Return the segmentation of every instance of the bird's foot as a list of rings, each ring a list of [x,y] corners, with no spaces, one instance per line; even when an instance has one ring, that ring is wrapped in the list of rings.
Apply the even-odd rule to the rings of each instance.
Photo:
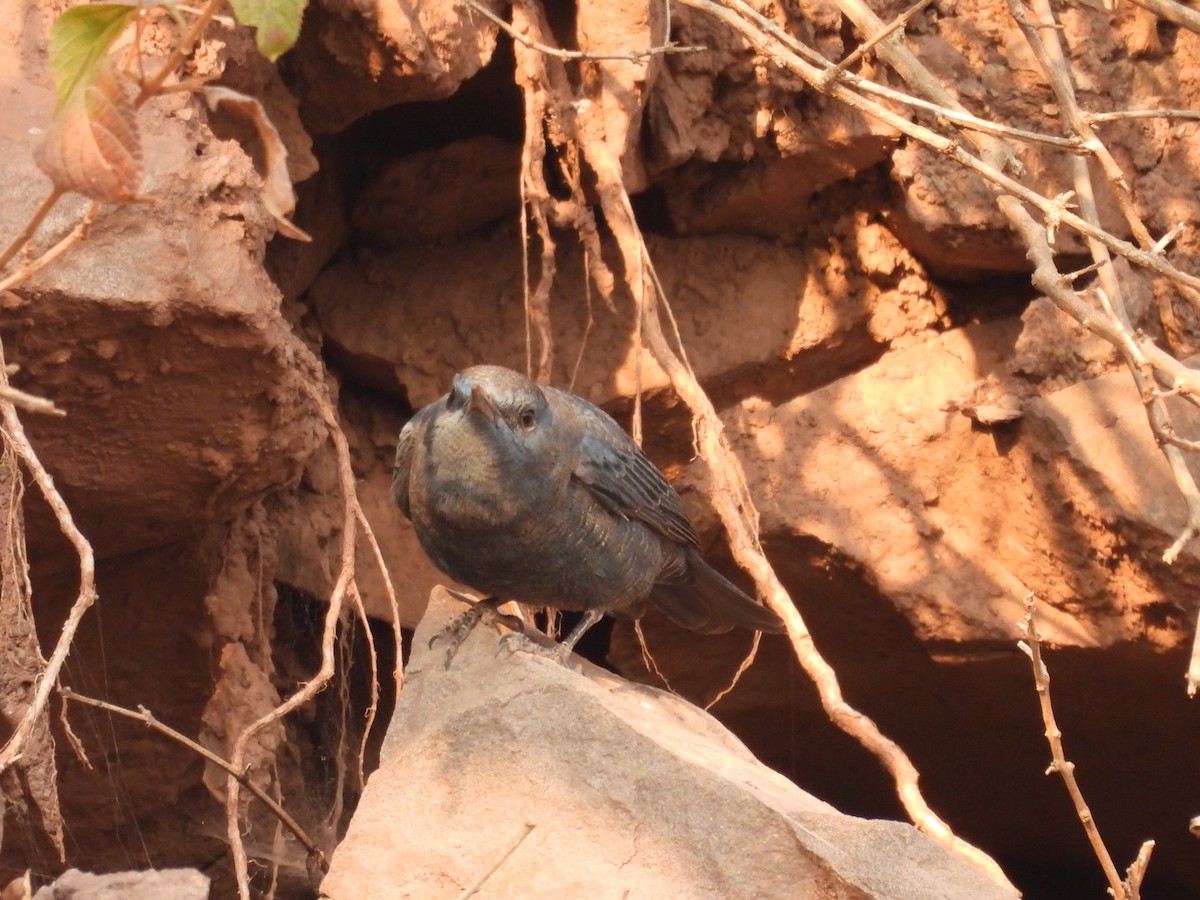
[[[513,632],[506,635],[500,640],[497,650],[497,655],[504,650],[511,653],[522,652],[553,660],[569,668],[581,671],[581,666],[572,663],[570,659],[572,651],[571,647],[565,644],[557,644],[547,645],[539,642],[524,632]]]
[[[490,597],[474,603],[467,611],[456,617],[430,639],[429,648],[444,638],[447,642],[444,666],[448,669],[452,660],[467,637],[476,625],[485,617],[490,618],[498,625],[503,625],[513,630],[513,634],[505,636],[523,635],[524,623],[520,618],[499,612],[498,608],[504,601],[494,597]]]

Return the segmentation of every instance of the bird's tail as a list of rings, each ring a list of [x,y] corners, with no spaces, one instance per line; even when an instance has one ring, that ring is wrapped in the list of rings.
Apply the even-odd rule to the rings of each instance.
[[[650,601],[676,623],[691,630],[704,634],[712,634],[726,632],[737,626],[774,633],[785,631],[782,620],[773,612],[757,603],[705,562],[695,551],[688,549],[686,553],[686,574],[678,580],[656,584],[650,596]]]

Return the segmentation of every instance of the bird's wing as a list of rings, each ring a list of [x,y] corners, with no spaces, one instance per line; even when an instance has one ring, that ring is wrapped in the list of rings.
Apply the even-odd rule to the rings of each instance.
[[[572,398],[581,425],[580,458],[574,474],[609,511],[624,518],[640,520],[664,536],[685,545],[697,546],[698,538],[684,510],[678,495],[658,469],[615,421],[600,409],[578,398]]]
[[[396,503],[407,518],[411,518],[409,500],[410,471],[416,443],[423,438],[430,415],[430,405],[415,414],[401,430],[397,445],[392,482],[392,492]]]

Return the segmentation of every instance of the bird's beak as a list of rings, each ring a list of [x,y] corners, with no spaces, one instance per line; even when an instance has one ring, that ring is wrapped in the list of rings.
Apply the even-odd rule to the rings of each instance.
[[[464,408],[468,411],[475,411],[481,414],[489,421],[495,424],[499,419],[501,414],[481,386],[475,384],[470,391]]]
[[[500,420],[499,411],[482,386],[469,380],[460,374],[455,376],[450,394],[447,400],[447,406],[452,411],[461,409],[465,412],[475,411],[482,415],[487,421],[494,423]]]

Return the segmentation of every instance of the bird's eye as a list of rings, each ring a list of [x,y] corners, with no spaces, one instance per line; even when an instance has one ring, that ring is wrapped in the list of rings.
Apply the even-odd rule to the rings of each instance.
[[[522,428],[526,430],[530,430],[535,426],[537,419],[536,412],[532,407],[527,407],[520,412],[519,418],[519,422]]]

